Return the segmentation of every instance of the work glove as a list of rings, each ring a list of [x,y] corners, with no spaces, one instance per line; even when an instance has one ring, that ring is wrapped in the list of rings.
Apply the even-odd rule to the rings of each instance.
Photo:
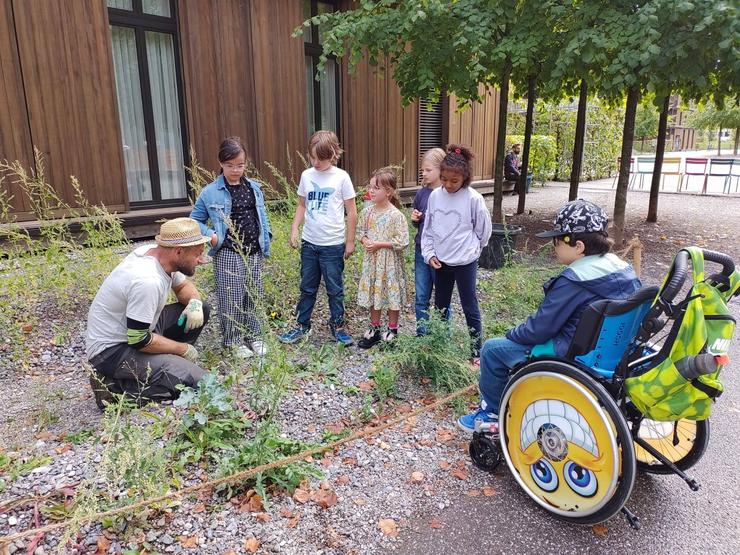
[[[191,299],[186,307],[181,314],[178,320],[178,325],[184,325],[184,329],[185,333],[202,326],[204,322],[203,304],[201,300],[195,299]]]
[[[199,354],[197,350],[193,345],[189,344],[188,344],[186,352],[183,354],[183,358],[185,358],[190,361],[194,363],[197,361]]]

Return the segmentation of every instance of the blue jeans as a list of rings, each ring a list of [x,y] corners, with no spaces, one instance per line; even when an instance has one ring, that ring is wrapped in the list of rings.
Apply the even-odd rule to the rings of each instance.
[[[441,311],[444,319],[449,319],[451,301],[454,285],[457,284],[461,304],[471,338],[471,356],[478,357],[480,352],[481,344],[482,322],[476,294],[477,268],[478,261],[476,260],[466,265],[458,266],[452,266],[442,263],[442,267],[435,271],[435,308]]]
[[[306,241],[302,241],[301,252],[301,272],[300,297],[296,310],[298,324],[305,328],[311,328],[311,317],[322,276],[326,288],[330,312],[330,325],[333,329],[344,325],[344,298],[343,277],[345,244],[325,246],[315,245]]]
[[[503,391],[509,378],[510,369],[527,359],[532,346],[523,345],[512,341],[504,337],[497,337],[486,341],[482,348],[480,360],[480,377],[479,386],[481,393],[481,409],[498,415]]]
[[[422,334],[426,333],[426,326],[425,322],[429,317],[429,309],[431,296],[435,278],[435,271],[431,266],[425,263],[418,244],[415,248],[415,313],[417,330],[417,334]]]

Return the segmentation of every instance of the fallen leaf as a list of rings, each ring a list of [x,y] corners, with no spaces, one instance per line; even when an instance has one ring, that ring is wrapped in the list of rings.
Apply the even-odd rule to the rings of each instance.
[[[411,412],[412,408],[410,404],[406,403],[402,403],[396,407],[396,412],[400,414],[405,414]]]
[[[262,543],[256,538],[252,537],[245,541],[244,545],[244,549],[250,553],[256,553]]]
[[[178,536],[178,539],[183,548],[194,548],[198,547],[198,536]]]
[[[297,512],[292,519],[286,524],[287,527],[292,529],[293,528],[297,525],[300,520],[300,516]]]
[[[343,432],[345,428],[344,424],[341,422],[337,422],[339,423],[330,424],[326,425],[325,429],[330,433],[333,434],[339,434]]]
[[[398,530],[396,522],[392,519],[379,519],[378,526],[380,530],[384,535],[392,537],[398,537]]]
[[[433,394],[429,394],[424,397],[421,399],[422,404],[426,405],[430,405],[436,402],[437,400],[436,396]]]
[[[314,424],[310,424],[307,429],[308,433],[316,433],[317,429],[315,425]]]
[[[348,475],[339,475],[336,480],[338,484],[343,486],[348,484],[350,481],[350,479]]]
[[[387,443],[383,441],[381,441],[379,445],[381,449],[388,450],[392,447]]]
[[[289,518],[293,516],[293,511],[288,507],[282,507],[280,510],[280,515],[284,518]]]
[[[464,481],[468,479],[469,475],[466,469],[456,469],[451,472],[452,475],[460,480]]]
[[[439,468],[442,470],[448,470],[450,469],[452,465],[448,461],[444,460],[440,460],[438,463]]]
[[[72,444],[64,444],[54,450],[58,454],[62,454],[66,452],[71,450],[73,448]]]
[[[472,497],[476,497],[480,496],[481,493],[480,490],[472,489],[474,490],[468,490],[466,493],[466,495]]]
[[[342,459],[342,463],[346,465],[352,466],[356,466],[357,464],[357,459],[352,457],[346,457]]]
[[[483,486],[483,495],[488,497],[492,496],[496,494],[496,492],[495,488],[489,486],[485,486],[484,488]]]
[[[430,528],[434,529],[438,529],[442,528],[442,522],[436,518],[433,518],[430,522]]]
[[[416,471],[411,473],[411,482],[415,484],[418,484],[423,482],[425,478],[424,474],[420,471]]]
[[[107,554],[109,548],[112,542],[104,535],[100,535],[97,539],[96,546],[96,551],[93,555],[102,555]]]
[[[271,521],[272,517],[268,513],[262,512],[258,513],[256,513],[255,516],[259,521],[263,522],[267,522]]]
[[[56,437],[53,433],[49,432],[39,432],[35,434],[35,438],[41,440],[51,440],[56,438]]]
[[[204,512],[206,508],[204,503],[197,503],[192,509],[192,513],[198,514]]]
[[[603,523],[599,523],[592,526],[592,530],[595,535],[601,537],[603,537],[607,535],[608,529]]]
[[[336,493],[330,490],[321,490],[316,497],[315,501],[321,508],[327,509],[337,504],[338,499]]]
[[[370,379],[369,380],[361,382],[358,384],[358,388],[362,391],[368,392],[373,390],[375,388],[375,384],[374,380]]]
[[[426,447],[431,446],[434,444],[434,441],[430,439],[426,438],[423,439],[419,441],[419,445],[424,446]]]
[[[304,504],[308,502],[310,498],[310,493],[307,491],[299,488],[294,491],[292,498],[295,501],[299,503]]]
[[[327,467],[331,466],[331,465],[333,462],[330,458],[324,457],[319,461],[322,466]]]
[[[432,381],[432,379],[428,377],[421,377],[421,381],[420,379],[422,385],[427,385],[431,383]]]
[[[355,498],[354,500],[355,504],[359,506],[363,506],[367,505],[367,500],[366,500],[363,498]]]
[[[314,461],[313,456],[309,455],[304,458],[305,463],[306,462],[309,463],[313,463]]]
[[[22,332],[27,333],[28,333],[32,332],[34,328],[33,324],[27,323],[23,324],[22,323],[21,328]]]
[[[450,430],[446,428],[439,428],[436,433],[435,438],[438,443],[446,443],[453,440],[455,437],[455,433]]]
[[[231,549],[223,553],[222,555],[237,555],[237,552]]]
[[[264,509],[263,500],[258,494],[254,494],[244,503],[239,506],[239,510],[242,512],[262,512]]]

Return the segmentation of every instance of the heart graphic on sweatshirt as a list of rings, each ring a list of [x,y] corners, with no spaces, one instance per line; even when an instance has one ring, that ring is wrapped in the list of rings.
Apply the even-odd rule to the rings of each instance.
[[[458,211],[454,210],[444,211],[436,208],[433,213],[433,224],[434,230],[437,235],[442,237],[453,234],[460,226],[462,221],[462,216]]]

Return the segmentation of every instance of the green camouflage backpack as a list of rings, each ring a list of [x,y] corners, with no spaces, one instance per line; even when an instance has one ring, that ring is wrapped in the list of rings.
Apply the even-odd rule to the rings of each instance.
[[[660,421],[673,421],[682,419],[701,420],[709,418],[712,402],[722,393],[724,386],[718,379],[722,367],[730,361],[727,354],[735,326],[735,321],[727,306],[729,299],[740,292],[740,273],[734,271],[728,276],[724,276],[725,283],[721,286],[714,277],[705,280],[703,251],[695,246],[684,249],[690,255],[693,274],[693,285],[683,304],[685,308],[677,317],[662,349],[649,365],[647,370],[626,379],[625,384],[627,394],[638,409],[650,419]],[[685,368],[699,366],[708,360],[712,363],[695,372],[687,372]],[[657,302],[666,285],[665,281],[655,301]]]

